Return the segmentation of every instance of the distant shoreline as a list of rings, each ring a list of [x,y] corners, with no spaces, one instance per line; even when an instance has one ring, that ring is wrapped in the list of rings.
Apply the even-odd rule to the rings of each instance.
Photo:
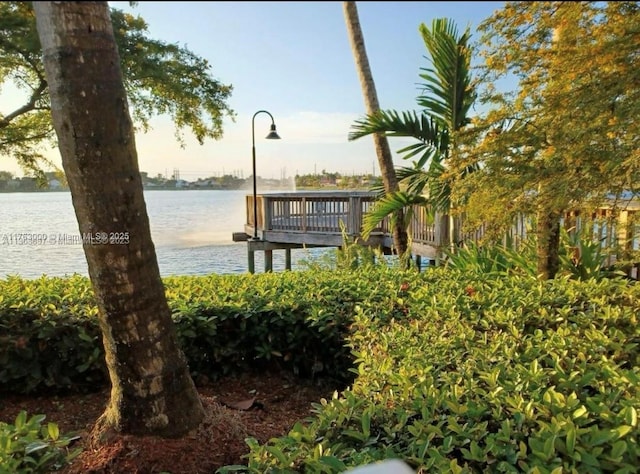
[[[225,188],[207,187],[189,188],[153,187],[143,187],[143,191],[226,191],[246,191],[247,193],[251,193],[251,189],[235,188]],[[70,189],[50,189],[22,190],[16,189],[8,190],[4,189],[0,190],[0,194],[29,193],[51,193],[70,192]],[[328,186],[326,187],[299,187],[295,190],[288,188],[271,188],[267,191],[287,191],[291,192],[300,191],[330,191],[343,190],[340,188]],[[363,187],[361,188],[351,188],[348,190],[369,190],[369,188]]]
[[[227,191],[245,191],[250,192],[250,190],[246,189],[237,188],[233,189],[225,188],[212,188],[214,187],[206,188],[182,188],[160,187],[143,187],[143,190],[148,191],[148,190],[169,191],[200,191],[204,190]],[[0,190],[0,194],[21,193],[47,193],[70,192],[70,189],[47,189],[25,190],[20,190],[15,189],[11,190]]]

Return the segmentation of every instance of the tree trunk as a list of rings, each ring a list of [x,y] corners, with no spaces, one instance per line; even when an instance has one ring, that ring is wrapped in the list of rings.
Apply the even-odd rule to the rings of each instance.
[[[43,58],[51,99],[52,116],[64,168],[81,234],[90,277],[99,307],[104,346],[112,387],[109,404],[98,425],[102,429],[112,429],[129,434],[177,437],[198,426],[204,415],[202,404],[189,373],[186,359],[179,346],[155,255],[143,193],[132,124],[107,2],[34,2],[38,31],[43,50]]]
[[[367,114],[371,115],[380,110],[375,85],[368,60],[358,14],[356,2],[352,1],[344,1],[343,8],[347,30],[358,74],[363,92],[366,110]],[[392,193],[398,191],[399,187],[392,156],[387,138],[384,134],[373,134],[374,144],[384,186],[386,193]],[[395,215],[396,225],[392,228],[394,244],[398,255],[402,258],[407,258],[408,242],[408,237],[405,225],[404,211],[400,210]]]
[[[537,272],[539,278],[545,280],[554,278],[558,271],[560,266],[559,250],[560,244],[561,214],[547,209],[543,206],[540,206],[537,211],[536,222],[537,246]]]

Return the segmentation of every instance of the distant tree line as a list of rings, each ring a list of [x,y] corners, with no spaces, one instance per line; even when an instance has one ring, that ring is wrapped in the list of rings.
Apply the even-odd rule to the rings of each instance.
[[[371,174],[353,175],[342,175],[336,172],[332,173],[322,169],[322,174],[315,174],[296,175],[295,178],[296,189],[303,188],[314,188],[333,187],[339,189],[367,189],[375,187],[381,183],[381,178]]]
[[[324,188],[347,189],[372,189],[380,184],[380,178],[371,174],[353,175],[343,175],[337,172],[328,172],[324,169],[321,174],[313,174],[297,175],[293,178],[281,179],[265,179],[258,176],[258,182],[261,187],[280,188],[291,190],[291,180],[295,180],[295,189],[315,189]],[[148,172],[141,171],[140,175],[143,186],[147,189],[210,189],[231,190],[250,189],[252,184],[252,178],[243,178],[233,175],[212,176],[190,181],[184,180],[175,175],[169,177],[158,172],[155,176],[150,176]],[[64,175],[58,172],[45,172],[43,178],[30,176],[22,177],[16,177],[10,171],[0,171],[0,192],[29,192],[63,190],[68,190]]]
[[[36,177],[31,176],[19,177],[15,177],[14,174],[8,171],[0,171],[0,192],[30,192],[68,189],[66,182],[63,176],[56,172],[46,172]]]

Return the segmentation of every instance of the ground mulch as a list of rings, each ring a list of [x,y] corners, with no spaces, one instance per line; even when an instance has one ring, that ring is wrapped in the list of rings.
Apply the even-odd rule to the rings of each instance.
[[[46,414],[46,420],[57,423],[62,433],[75,432],[80,435],[78,442],[84,449],[71,465],[60,472],[64,474],[157,474],[161,473],[184,474],[211,474],[221,466],[247,463],[243,457],[248,453],[246,437],[253,437],[263,444],[273,437],[285,435],[294,424],[313,415],[312,403],[331,396],[337,388],[324,381],[301,380],[278,372],[262,372],[224,378],[211,383],[199,384],[198,388],[206,413],[205,420],[196,431],[178,439],[164,439],[157,437],[112,436],[97,448],[90,447],[89,434],[94,423],[103,411],[109,396],[109,389],[87,394],[36,396],[3,395],[0,399],[0,420],[12,423],[20,410],[26,410],[29,415]]]

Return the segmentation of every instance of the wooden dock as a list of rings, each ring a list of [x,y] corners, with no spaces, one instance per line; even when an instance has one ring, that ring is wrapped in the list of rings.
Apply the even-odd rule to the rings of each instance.
[[[291,269],[291,249],[318,247],[342,247],[345,236],[352,242],[377,248],[390,254],[393,242],[388,222],[384,222],[364,241],[361,237],[362,218],[372,207],[376,198],[376,193],[363,191],[307,192],[264,193],[256,196],[257,210],[257,224],[254,220],[254,210],[253,195],[246,196],[246,219],[243,232],[233,233],[233,242],[247,242],[248,252],[248,270],[253,274],[255,270],[255,251],[264,251],[265,272],[272,271],[273,250],[285,250],[285,269]],[[429,222],[425,210],[417,205],[413,210],[413,214],[409,229],[412,256],[419,262],[423,259],[436,263],[446,245],[450,221],[448,215],[436,216],[433,222]],[[640,221],[635,217],[640,215],[640,205],[634,203],[615,216],[616,225],[611,225],[608,229],[600,223],[592,222],[595,237],[610,248],[622,242],[631,251],[640,250]],[[525,218],[513,225],[512,236],[520,239],[526,236]],[[460,235],[456,240],[477,240],[482,234],[481,230],[477,233]],[[566,221],[573,224],[581,218],[575,213],[569,213]],[[609,218],[607,209],[603,209],[599,216],[601,222]],[[454,222],[455,228],[460,229],[460,222]]]

